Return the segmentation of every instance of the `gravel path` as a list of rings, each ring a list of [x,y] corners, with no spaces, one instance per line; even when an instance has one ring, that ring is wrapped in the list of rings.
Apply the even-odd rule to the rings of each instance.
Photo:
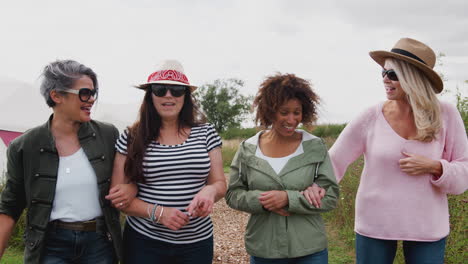
[[[228,207],[224,199],[220,199],[215,205],[211,216],[214,227],[214,264],[240,263],[247,264],[249,263],[249,257],[245,250],[244,241],[244,236],[245,228],[248,218],[248,214],[246,213],[234,210]]]

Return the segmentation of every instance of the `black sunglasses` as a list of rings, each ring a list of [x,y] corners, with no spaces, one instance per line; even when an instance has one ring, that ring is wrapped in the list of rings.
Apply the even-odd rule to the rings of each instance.
[[[388,79],[392,80],[393,81],[399,81],[398,78],[398,77],[396,73],[393,69],[389,69],[389,70],[382,69],[382,78],[384,78],[387,74]]]
[[[78,90],[72,89],[68,89],[64,90],[64,92],[76,94],[79,96],[80,101],[84,102],[88,102],[92,96],[96,101],[98,96],[98,92],[96,89],[82,88]]]
[[[151,84],[151,88],[154,95],[158,97],[164,97],[169,89],[171,95],[175,97],[179,97],[185,94],[186,88],[186,86],[180,85],[176,85],[158,84]]]

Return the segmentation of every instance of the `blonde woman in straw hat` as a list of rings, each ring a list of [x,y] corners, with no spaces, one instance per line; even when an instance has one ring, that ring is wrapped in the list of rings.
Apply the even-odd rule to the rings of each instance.
[[[110,194],[106,197],[119,209],[128,214],[124,234],[124,262],[129,263],[192,263],[196,264],[211,263],[213,256],[213,227],[209,216],[216,201],[223,197],[226,191],[226,184],[222,166],[221,148],[221,140],[213,126],[202,122],[203,118],[191,96],[196,87],[190,84],[180,63],[172,59],[162,63],[158,70],[149,75],[147,82],[138,86],[145,94],[140,110],[139,119],[122,134],[116,144],[116,154]],[[136,198],[132,199],[135,192],[125,184],[131,181],[137,185],[138,191]]]
[[[330,154],[338,182],[342,179],[347,167],[363,153],[365,162],[356,199],[355,226],[357,263],[393,263],[398,240],[402,240],[406,263],[443,263],[446,238],[449,233],[449,220],[447,194],[461,194],[468,188],[468,140],[461,117],[456,108],[448,103],[440,102],[436,95],[443,90],[443,81],[433,69],[436,59],[434,52],[425,44],[411,38],[404,38],[399,40],[391,51],[374,51],[369,54],[382,68],[382,76],[387,100],[367,109],[354,120],[348,124],[331,149]]]

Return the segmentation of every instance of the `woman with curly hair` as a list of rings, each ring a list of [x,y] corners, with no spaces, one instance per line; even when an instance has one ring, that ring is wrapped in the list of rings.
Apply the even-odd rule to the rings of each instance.
[[[245,243],[247,251],[251,256],[251,263],[328,263],[327,239],[321,213],[335,208],[339,191],[325,144],[318,138],[297,127],[301,124],[309,127],[317,118],[317,107],[319,99],[307,81],[292,74],[278,74],[268,78],[262,83],[254,101],[256,112],[256,123],[265,128],[254,136],[241,143],[231,165],[230,179],[226,200],[229,206],[235,209],[247,212],[251,214],[246,230]],[[318,189],[317,195],[302,193],[306,188],[312,185]]]

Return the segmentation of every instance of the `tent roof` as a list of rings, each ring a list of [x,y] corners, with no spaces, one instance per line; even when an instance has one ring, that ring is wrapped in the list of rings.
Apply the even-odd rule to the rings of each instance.
[[[10,131],[23,132],[30,128],[41,124],[45,122],[52,111],[49,108],[40,94],[39,89],[32,85],[9,78],[0,76],[0,88],[2,92],[2,96],[0,98],[0,129]]]

